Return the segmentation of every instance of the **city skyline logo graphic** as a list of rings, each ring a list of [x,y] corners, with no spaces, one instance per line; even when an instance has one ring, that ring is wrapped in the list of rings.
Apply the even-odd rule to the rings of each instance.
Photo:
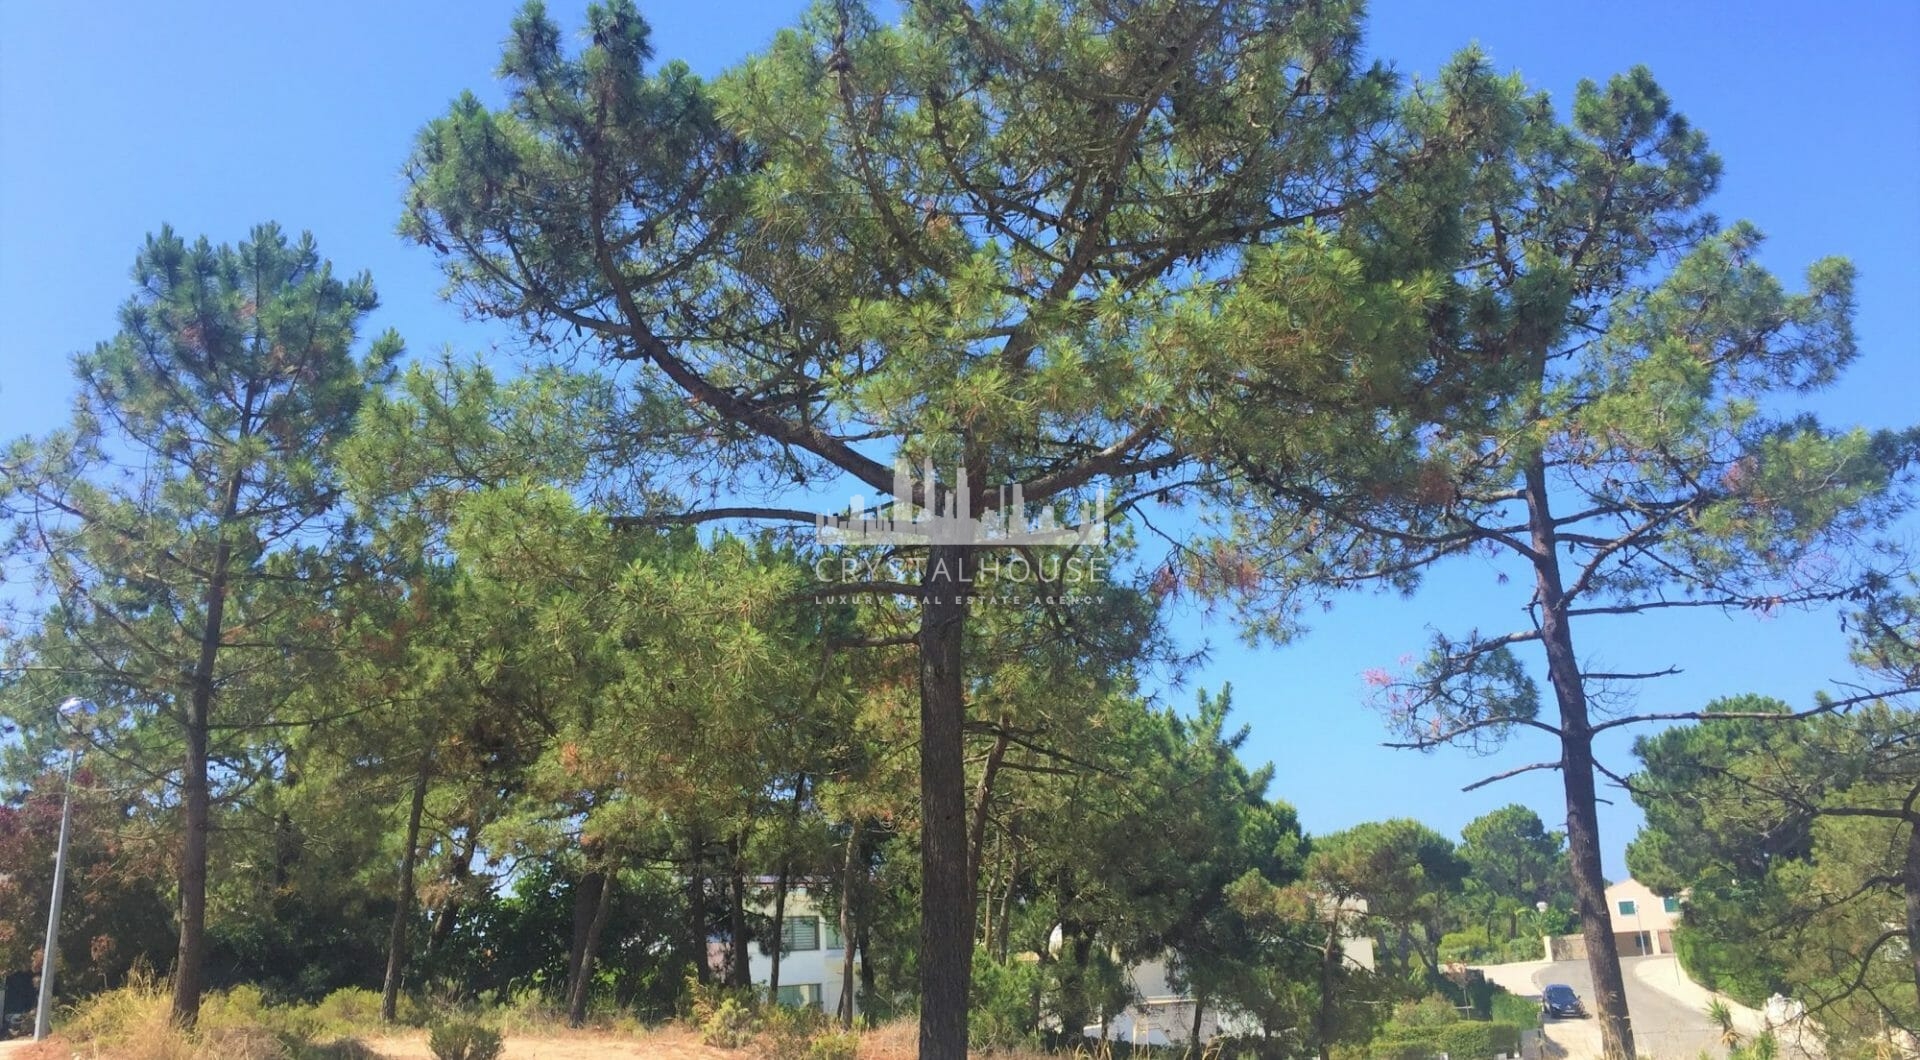
[[[1052,505],[1036,504],[1030,512],[1022,484],[1003,485],[997,490],[998,504],[979,514],[970,511],[973,497],[965,467],[956,469],[952,486],[941,497],[931,458],[923,460],[918,480],[923,496],[935,497],[935,507],[915,506],[913,467],[904,459],[896,458],[890,498],[868,505],[864,495],[854,494],[844,515],[816,515],[816,539],[825,545],[1022,545],[1097,546],[1107,542],[1105,487],[1101,487],[1094,499],[1080,503],[1076,518],[1060,518]]]

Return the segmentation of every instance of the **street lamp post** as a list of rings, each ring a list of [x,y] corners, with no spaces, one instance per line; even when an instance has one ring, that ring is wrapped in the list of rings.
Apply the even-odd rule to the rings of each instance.
[[[45,1039],[49,1035],[56,961],[58,934],[71,825],[73,775],[79,752],[77,739],[69,751],[65,775],[61,823],[58,840],[49,916],[44,948],[34,1035],[36,1041]],[[76,698],[67,700],[60,707],[62,715],[69,717],[88,704]]]

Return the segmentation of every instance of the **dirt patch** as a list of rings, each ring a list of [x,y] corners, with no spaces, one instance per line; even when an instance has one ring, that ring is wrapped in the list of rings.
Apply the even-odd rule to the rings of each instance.
[[[750,1053],[717,1049],[705,1045],[693,1032],[676,1028],[662,1028],[639,1036],[590,1031],[555,1031],[535,1035],[507,1034],[503,1060],[746,1060]],[[411,1034],[363,1039],[364,1044],[387,1060],[432,1060],[424,1031]]]
[[[7,1060],[69,1060],[72,1052],[60,1042],[53,1040],[42,1042],[26,1041],[0,1042],[0,1058]]]

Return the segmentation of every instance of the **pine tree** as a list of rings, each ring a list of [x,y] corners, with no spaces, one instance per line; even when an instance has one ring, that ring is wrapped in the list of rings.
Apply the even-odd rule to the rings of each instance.
[[[9,548],[32,564],[44,609],[35,635],[49,645],[64,641],[79,661],[67,688],[96,700],[118,723],[177,739],[180,828],[178,953],[174,970],[173,1018],[185,1026],[196,1021],[202,991],[214,761],[243,762],[247,735],[284,723],[278,700],[292,674],[315,658],[329,631],[319,605],[332,573],[320,550],[340,530],[333,514],[340,490],[332,457],[367,392],[384,380],[401,344],[389,333],[356,354],[357,330],[377,302],[370,278],[337,279],[308,235],[293,241],[269,223],[237,246],[187,243],[168,228],[148,238],[132,270],[137,292],[120,312],[120,333],[74,361],[81,392],[71,429],[11,446],[0,469],[0,498],[10,525]]]
[[[910,4],[897,26],[881,26],[855,2],[822,9],[711,86],[671,62],[648,74],[649,29],[628,1],[590,7],[585,51],[572,56],[537,3],[516,20],[502,64],[510,102],[494,112],[469,95],[423,131],[409,170],[405,233],[442,255],[457,294],[478,311],[525,322],[537,338],[591,340],[636,383],[647,420],[631,437],[636,460],[675,469],[655,489],[683,497],[672,516],[812,521],[811,515],[772,505],[704,506],[707,495],[771,494],[840,480],[859,490],[891,491],[893,458],[957,470],[893,500],[923,509],[951,505],[963,469],[971,512],[991,511],[997,486],[1019,484],[1030,503],[1064,502],[1106,479],[1117,497],[1183,463],[1165,435],[1169,382],[1156,362],[1172,305],[1251,244],[1340,210],[1355,185],[1353,137],[1375,128],[1388,105],[1387,77],[1358,64],[1358,5],[1143,3],[1117,18],[1104,4]],[[919,603],[922,1056],[955,1060],[964,1054],[973,908],[966,787],[968,585],[980,559],[968,545],[934,544],[920,553],[916,583],[846,586],[905,595]]]
[[[1665,662],[1635,672],[1593,669],[1578,651],[1576,632],[1601,619],[1682,607],[1754,612],[1855,599],[1878,583],[1867,542],[1911,501],[1903,480],[1920,433],[1837,431],[1767,405],[1829,384],[1854,356],[1852,266],[1839,258],[1810,266],[1804,292],[1791,292],[1756,261],[1761,235],[1746,223],[1723,226],[1701,206],[1719,182],[1720,162],[1643,68],[1578,90],[1567,124],[1548,103],[1466,54],[1407,109],[1412,126],[1470,115],[1491,145],[1466,179],[1465,208],[1433,220],[1420,200],[1386,192],[1366,220],[1277,257],[1279,301],[1229,300],[1211,322],[1220,356],[1196,388],[1208,401],[1191,416],[1196,436],[1243,483],[1236,545],[1219,549],[1208,575],[1235,588],[1263,588],[1272,629],[1287,630],[1302,603],[1342,587],[1383,584],[1411,590],[1428,564],[1469,553],[1505,558],[1520,574],[1529,623],[1513,632],[1442,634],[1411,673],[1373,677],[1401,746],[1492,745],[1517,728],[1551,735],[1557,756],[1500,775],[1550,768],[1563,774],[1573,890],[1587,945],[1607,1057],[1633,1057],[1622,976],[1606,909],[1596,808],[1595,736],[1634,722],[1698,717],[1697,712],[1597,714],[1594,701],[1670,671]],[[1405,258],[1379,259],[1395,233],[1439,223],[1461,242],[1450,264],[1408,275]],[[1347,441],[1334,462],[1298,447],[1302,421]],[[1553,699],[1550,713],[1515,649],[1538,647]],[[1380,373],[1395,360],[1426,364],[1423,373]],[[1390,234],[1356,248],[1353,227]],[[1302,313],[1320,318],[1318,334],[1297,329]],[[1341,394],[1348,414],[1324,413]]]

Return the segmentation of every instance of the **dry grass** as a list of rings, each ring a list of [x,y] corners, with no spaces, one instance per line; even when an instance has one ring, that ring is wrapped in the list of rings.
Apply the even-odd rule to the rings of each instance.
[[[916,1020],[905,1019],[892,1021],[862,1032],[859,1050],[859,1060],[916,1060],[918,1053],[918,1024]]]
[[[511,1033],[506,1036],[503,1060],[679,1060],[757,1060],[753,1050],[724,1050],[705,1045],[696,1032],[677,1026],[665,1026],[636,1035],[615,1032],[555,1029],[539,1033]],[[384,1060],[432,1060],[424,1032],[367,1039],[365,1044]]]
[[[390,1032],[377,1028],[377,1011],[363,1012],[365,999],[340,997],[313,1007],[268,1007],[250,987],[208,995],[197,1031],[187,1034],[169,1024],[170,998],[164,982],[143,978],[124,988],[82,1001],[61,1023],[59,1035],[47,1042],[0,1046],[0,1060],[433,1060],[425,1030]],[[505,1029],[503,1060],[795,1060],[792,1044],[769,1031],[739,1050],[706,1045],[697,1029],[678,1023],[643,1030],[629,1023],[577,1031],[538,1023],[536,1011],[516,1004],[487,1021]],[[902,1019],[860,1032],[857,1060],[917,1060],[918,1023]],[[982,1060],[1049,1060],[1038,1053],[994,1052]],[[1082,1054],[1072,1060],[1109,1060]]]

